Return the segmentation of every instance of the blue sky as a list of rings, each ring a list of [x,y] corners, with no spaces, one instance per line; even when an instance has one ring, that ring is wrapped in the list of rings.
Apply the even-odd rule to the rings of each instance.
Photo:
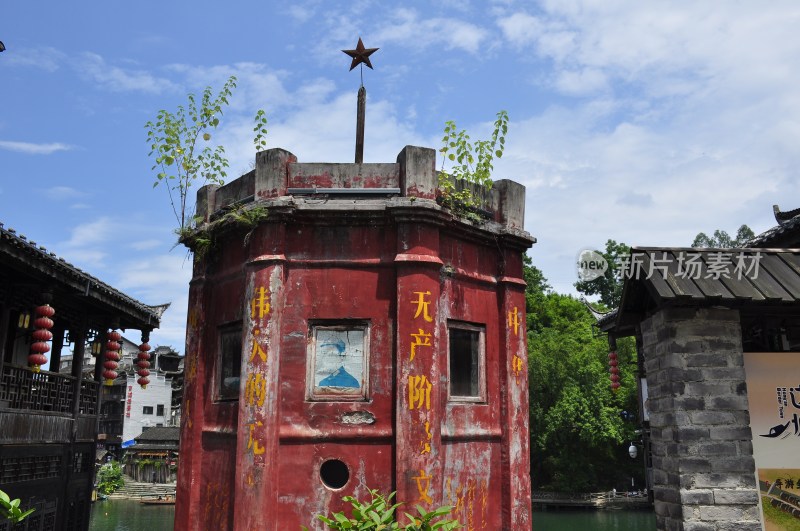
[[[453,119],[477,138],[487,138],[495,113],[503,108],[511,115],[506,154],[495,166],[495,178],[510,178],[527,186],[526,229],[540,240],[530,254],[558,292],[572,292],[575,256],[582,247],[602,247],[607,238],[642,245],[688,246],[699,231],[735,230],[744,222],[759,233],[773,225],[772,204],[787,210],[800,207],[800,90],[800,5],[792,1],[753,2],[519,1],[349,2],[322,1],[213,3],[198,2],[83,2],[63,3],[6,2],[0,22],[0,37],[7,49],[0,57],[0,220],[94,275],[149,304],[173,302],[151,343],[173,345],[182,351],[190,264],[182,247],[173,248],[175,221],[164,189],[154,188],[143,124],[163,108],[171,110],[207,85],[218,87],[232,74],[240,81],[214,139],[227,146],[231,179],[248,169],[253,159],[251,121],[256,109],[265,108],[269,118],[269,146],[291,150],[300,161],[352,162],[358,70],[348,72],[350,59],[339,50],[353,48],[361,35],[366,46],[381,49],[370,57],[376,70],[363,72],[368,93],[365,162],[393,162],[404,144],[438,147],[444,122]]]

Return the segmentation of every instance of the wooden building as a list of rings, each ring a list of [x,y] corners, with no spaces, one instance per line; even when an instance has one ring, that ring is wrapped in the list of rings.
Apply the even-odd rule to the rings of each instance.
[[[322,529],[315,515],[345,509],[342,496],[368,497],[370,489],[396,493],[410,513],[416,503],[429,509],[449,504],[466,529],[489,531],[531,529],[527,371],[523,253],[535,241],[523,228],[525,189],[520,184],[503,179],[492,188],[472,190],[485,206],[468,221],[438,204],[434,149],[406,146],[393,163],[349,164],[299,163],[290,152],[275,148],[257,154],[255,170],[222,187],[206,186],[198,192],[197,214],[205,220],[199,229],[214,238],[214,246],[196,262],[190,292],[176,530]],[[228,223],[226,215],[233,207],[251,224]]]
[[[115,329],[141,331],[144,345],[151,330],[158,327],[163,308],[142,304],[72,265],[15,231],[0,224],[0,488],[14,498],[21,498],[23,507],[34,507],[36,511],[14,530],[46,531],[55,530],[82,531],[88,529],[90,497],[93,483],[101,380],[105,357],[97,364],[91,378],[83,372],[84,358],[93,352],[102,354],[108,332]],[[37,354],[49,347],[49,359],[39,371],[30,366],[31,353]],[[60,372],[62,352],[70,348],[73,358],[68,372]],[[38,321],[36,311],[49,306],[43,315],[55,312],[48,321]],[[10,524],[1,522],[0,531],[11,530]],[[47,338],[42,329],[52,333],[52,345]]]

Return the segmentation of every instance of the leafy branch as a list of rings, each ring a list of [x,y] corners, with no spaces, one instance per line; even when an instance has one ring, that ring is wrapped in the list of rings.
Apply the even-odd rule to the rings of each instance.
[[[19,523],[36,510],[34,509],[29,509],[25,511],[19,508],[20,503],[20,499],[11,500],[8,494],[2,490],[0,490],[0,517],[11,523]]]
[[[504,152],[508,123],[508,113],[502,109],[497,115],[490,140],[476,140],[472,142],[468,133],[463,129],[459,130],[454,121],[446,121],[440,151],[443,155],[442,167],[439,173],[439,188],[444,206],[450,208],[461,215],[468,214],[479,206],[479,202],[468,187],[458,190],[457,181],[462,180],[469,184],[481,186],[488,190],[492,185],[493,158],[501,158]],[[445,171],[445,159],[455,163],[449,171]]]
[[[179,225],[178,232],[186,230],[193,220],[193,213],[188,203],[188,189],[199,179],[202,185],[210,183],[223,185],[229,165],[223,145],[214,146],[207,144],[212,138],[211,131],[218,127],[224,107],[228,105],[237,81],[235,76],[231,76],[215,96],[210,86],[204,90],[199,101],[193,93],[187,94],[188,106],[179,105],[175,113],[163,109],[158,112],[155,122],[149,120],[145,125],[150,152],[148,156],[154,158],[153,171],[157,172],[153,187],[163,183],[167,189],[174,214]],[[259,110],[255,115],[254,144],[258,151],[266,147],[267,119],[264,110]]]

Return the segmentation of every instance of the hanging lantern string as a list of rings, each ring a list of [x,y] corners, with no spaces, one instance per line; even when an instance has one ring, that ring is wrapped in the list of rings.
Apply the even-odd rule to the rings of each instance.
[[[136,364],[139,369],[136,373],[141,377],[136,381],[144,390],[150,382],[148,377],[150,373],[149,369],[151,365],[150,362],[150,356],[149,351],[151,347],[148,343],[146,336],[143,335],[143,342],[139,347],[138,360]]]
[[[35,330],[32,334],[32,338],[33,342],[30,348],[31,353],[28,358],[30,368],[35,372],[40,372],[41,366],[48,362],[48,358],[44,354],[50,351],[50,346],[47,342],[52,340],[53,335],[50,331],[54,324],[52,318],[55,314],[55,310],[47,303],[36,308],[35,312],[38,316],[34,321]]]
[[[104,369],[103,376],[105,380],[104,383],[107,386],[112,386],[115,379],[117,378],[118,374],[116,370],[121,357],[119,352],[121,348],[121,344],[119,342],[122,338],[120,333],[115,330],[111,330],[106,335],[107,339],[105,357],[105,361],[103,364]]]

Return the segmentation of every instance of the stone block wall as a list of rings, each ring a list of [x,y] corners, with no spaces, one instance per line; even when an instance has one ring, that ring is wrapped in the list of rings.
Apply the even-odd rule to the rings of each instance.
[[[642,347],[648,388],[653,469],[653,485],[658,529],[670,531],[761,531],[748,405],[738,310],[701,308],[663,308],[641,323]]]

